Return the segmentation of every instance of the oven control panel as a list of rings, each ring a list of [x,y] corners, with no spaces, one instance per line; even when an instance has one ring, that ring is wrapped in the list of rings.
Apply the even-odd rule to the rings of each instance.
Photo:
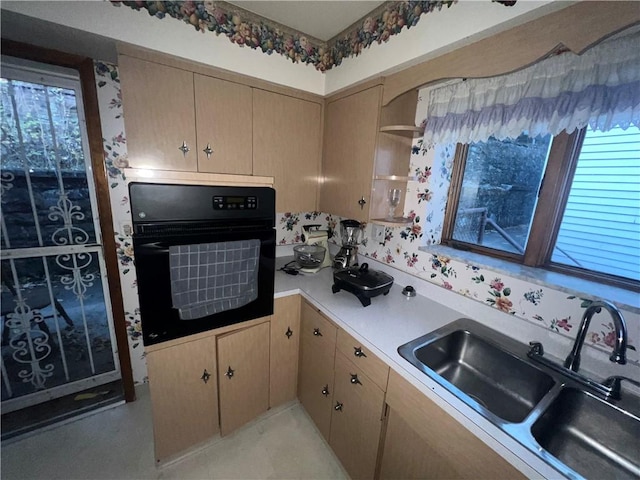
[[[213,210],[255,210],[257,207],[257,196],[229,196],[225,195],[223,196],[213,196]]]

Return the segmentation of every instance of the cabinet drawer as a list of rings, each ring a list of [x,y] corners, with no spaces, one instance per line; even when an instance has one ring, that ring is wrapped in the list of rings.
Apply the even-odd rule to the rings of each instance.
[[[308,343],[327,353],[332,357],[335,351],[337,327],[325,317],[315,308],[305,301],[302,305],[301,312],[301,342]]]
[[[367,349],[363,348],[361,343],[356,341],[355,339],[343,330],[339,330],[337,336],[337,350],[347,357],[359,368],[379,387],[386,392],[389,372],[389,367],[381,360]]]

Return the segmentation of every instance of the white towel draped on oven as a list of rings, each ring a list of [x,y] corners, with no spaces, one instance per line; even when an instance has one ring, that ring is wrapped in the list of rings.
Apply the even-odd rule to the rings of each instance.
[[[178,309],[181,320],[190,320],[241,307],[256,299],[258,292],[258,269],[260,246],[260,240],[250,240],[169,246],[171,288],[173,308]]]

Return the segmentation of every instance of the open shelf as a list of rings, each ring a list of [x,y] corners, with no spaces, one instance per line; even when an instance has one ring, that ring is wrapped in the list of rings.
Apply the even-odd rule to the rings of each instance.
[[[374,181],[375,180],[396,181],[401,182],[416,181],[418,177],[414,176],[409,176],[387,175],[375,175]]]
[[[380,127],[380,131],[386,133],[412,138],[421,135],[423,132],[423,128],[412,125],[388,125]]]
[[[376,224],[394,228],[397,227],[410,226],[414,222],[410,218],[406,217],[393,217],[393,219],[383,218],[370,220],[370,222]]]

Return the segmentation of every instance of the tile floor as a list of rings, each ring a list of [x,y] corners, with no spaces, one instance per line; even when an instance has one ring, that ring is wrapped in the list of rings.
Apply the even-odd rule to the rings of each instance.
[[[343,479],[349,478],[300,405],[296,404],[270,412],[225,438],[218,438],[197,452],[163,468],[157,468],[154,464],[151,415],[148,388],[140,387],[137,392],[138,400],[130,404],[118,406],[70,423],[2,444],[1,453],[1,476],[2,480],[23,479],[209,479]]]

